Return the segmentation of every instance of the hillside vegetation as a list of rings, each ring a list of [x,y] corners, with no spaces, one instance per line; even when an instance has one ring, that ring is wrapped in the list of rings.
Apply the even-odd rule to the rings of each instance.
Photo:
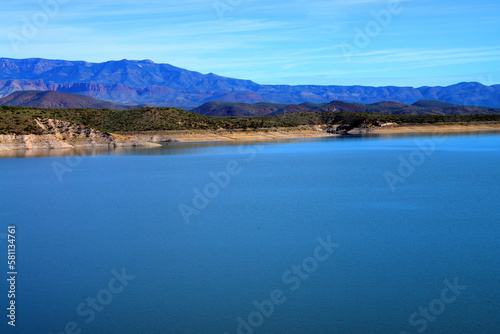
[[[48,90],[50,91],[18,91],[0,99],[0,105],[28,107],[33,108],[82,108],[105,109],[112,109],[119,110],[132,109],[133,107],[119,105],[112,102],[103,101],[79,94],[64,93]]]
[[[296,112],[340,111],[347,112],[361,112],[391,114],[424,115],[445,115],[490,114],[500,114],[500,108],[489,108],[483,107],[465,106],[447,103],[434,100],[420,100],[411,105],[392,101],[384,101],[371,104],[352,103],[335,100],[328,103],[315,104],[311,103],[291,104],[255,103],[255,104],[213,101],[191,110],[193,112],[208,116],[256,116],[286,114]]]
[[[248,118],[242,117],[209,117],[173,108],[147,108],[117,111],[104,109],[45,109],[1,106],[0,111],[0,134],[43,134],[44,132],[36,123],[37,117],[62,120],[107,132],[124,133],[151,131],[180,130],[209,130],[266,129],[280,127],[295,127],[303,125],[324,125],[328,126],[339,125],[348,125],[352,127],[367,126],[374,124],[392,122],[402,125],[424,124],[459,123],[488,122],[500,122],[500,115],[410,115],[357,112],[338,112],[334,111],[314,112],[296,112],[287,114]]]

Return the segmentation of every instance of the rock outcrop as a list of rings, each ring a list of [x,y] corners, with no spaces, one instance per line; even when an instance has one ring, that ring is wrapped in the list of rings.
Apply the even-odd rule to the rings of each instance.
[[[111,134],[94,129],[81,125],[59,120],[41,118],[37,118],[36,121],[37,125],[56,138],[57,140],[66,142],[74,145],[85,146],[115,146],[114,139]]]
[[[24,150],[33,149],[55,149],[72,148],[73,146],[63,141],[57,140],[57,138],[52,135],[0,135],[0,151]]]
[[[81,125],[59,120],[43,118],[35,118],[36,124],[46,132],[46,134],[40,135],[0,135],[0,151],[39,149],[91,148],[96,147],[110,147],[108,148],[121,147],[159,146],[159,144],[152,143],[123,136],[104,132]]]

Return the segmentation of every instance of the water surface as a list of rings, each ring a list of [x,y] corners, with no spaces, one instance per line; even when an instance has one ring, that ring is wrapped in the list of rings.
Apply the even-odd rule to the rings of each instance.
[[[273,290],[280,289],[286,301],[274,307],[272,314],[250,330],[258,333],[419,333],[499,333],[500,298],[499,193],[500,135],[473,135],[465,136],[381,138],[341,138],[241,145],[172,145],[157,149],[81,152],[63,156],[0,159],[1,234],[9,224],[17,224],[18,260],[18,333],[62,333],[66,324],[74,321],[84,333],[237,333],[239,317],[248,323],[257,310],[254,302],[268,301]],[[78,306],[109,288],[113,270],[122,271],[136,277],[91,319],[76,312]],[[408,319],[421,308],[438,307],[442,291],[455,280],[467,287],[430,320],[417,313],[413,327]],[[319,241],[329,239],[340,246],[304,278],[293,272],[293,268],[310,262]],[[228,163],[234,175],[217,190],[212,176],[228,171]],[[192,201],[207,188],[213,198],[201,201],[203,208],[196,208]],[[186,221],[178,208],[181,204],[196,210]],[[3,258],[5,241],[0,234]]]

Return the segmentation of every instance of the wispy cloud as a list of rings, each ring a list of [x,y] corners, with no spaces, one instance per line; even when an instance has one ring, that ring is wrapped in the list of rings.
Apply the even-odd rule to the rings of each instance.
[[[461,77],[468,73],[496,72],[500,70],[500,50],[498,34],[500,3],[496,0],[483,0],[478,3],[462,0],[409,0],[403,1],[404,11],[377,35],[368,46],[352,56],[352,62],[347,64],[338,44],[351,43],[359,32],[366,33],[367,24],[376,21],[371,13],[387,9],[389,0],[262,0],[242,1],[222,21],[210,0],[120,0],[73,0],[62,6],[60,12],[15,54],[6,35],[12,32],[21,34],[25,18],[30,19],[40,8],[37,0],[20,0],[2,4],[0,34],[1,56],[16,58],[33,57],[103,61],[110,59],[151,59],[199,71],[264,81],[282,80],[287,83],[299,78],[309,78],[307,83],[321,83],[338,78],[382,79],[413,78],[422,76],[446,78]]]
[[[386,50],[363,53],[352,56],[359,62],[376,64],[385,63],[399,63],[412,64],[417,63],[421,66],[434,66],[453,63],[455,64],[484,61],[500,60],[500,47],[493,47],[489,48],[463,48],[439,50]]]

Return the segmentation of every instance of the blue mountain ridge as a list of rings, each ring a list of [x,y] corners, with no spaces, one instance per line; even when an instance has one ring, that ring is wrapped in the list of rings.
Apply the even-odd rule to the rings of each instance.
[[[142,104],[188,108],[193,108],[210,101],[242,102],[247,103],[267,102],[288,104],[311,103],[325,103],[334,100],[363,103],[374,103],[382,101],[393,101],[411,104],[417,101],[427,99],[462,105],[493,107],[500,107],[500,85],[487,86],[476,82],[466,82],[444,87],[398,87],[394,86],[376,87],[365,86],[275,85],[261,85],[252,81],[224,77],[212,73],[203,74],[166,64],[157,64],[150,60],[131,60],[109,61],[102,63],[91,63],[83,61],[51,60],[38,58],[20,59],[0,58],[0,98],[17,91],[33,90],[44,91],[50,90],[67,93],[75,93],[123,105],[137,105]]]

